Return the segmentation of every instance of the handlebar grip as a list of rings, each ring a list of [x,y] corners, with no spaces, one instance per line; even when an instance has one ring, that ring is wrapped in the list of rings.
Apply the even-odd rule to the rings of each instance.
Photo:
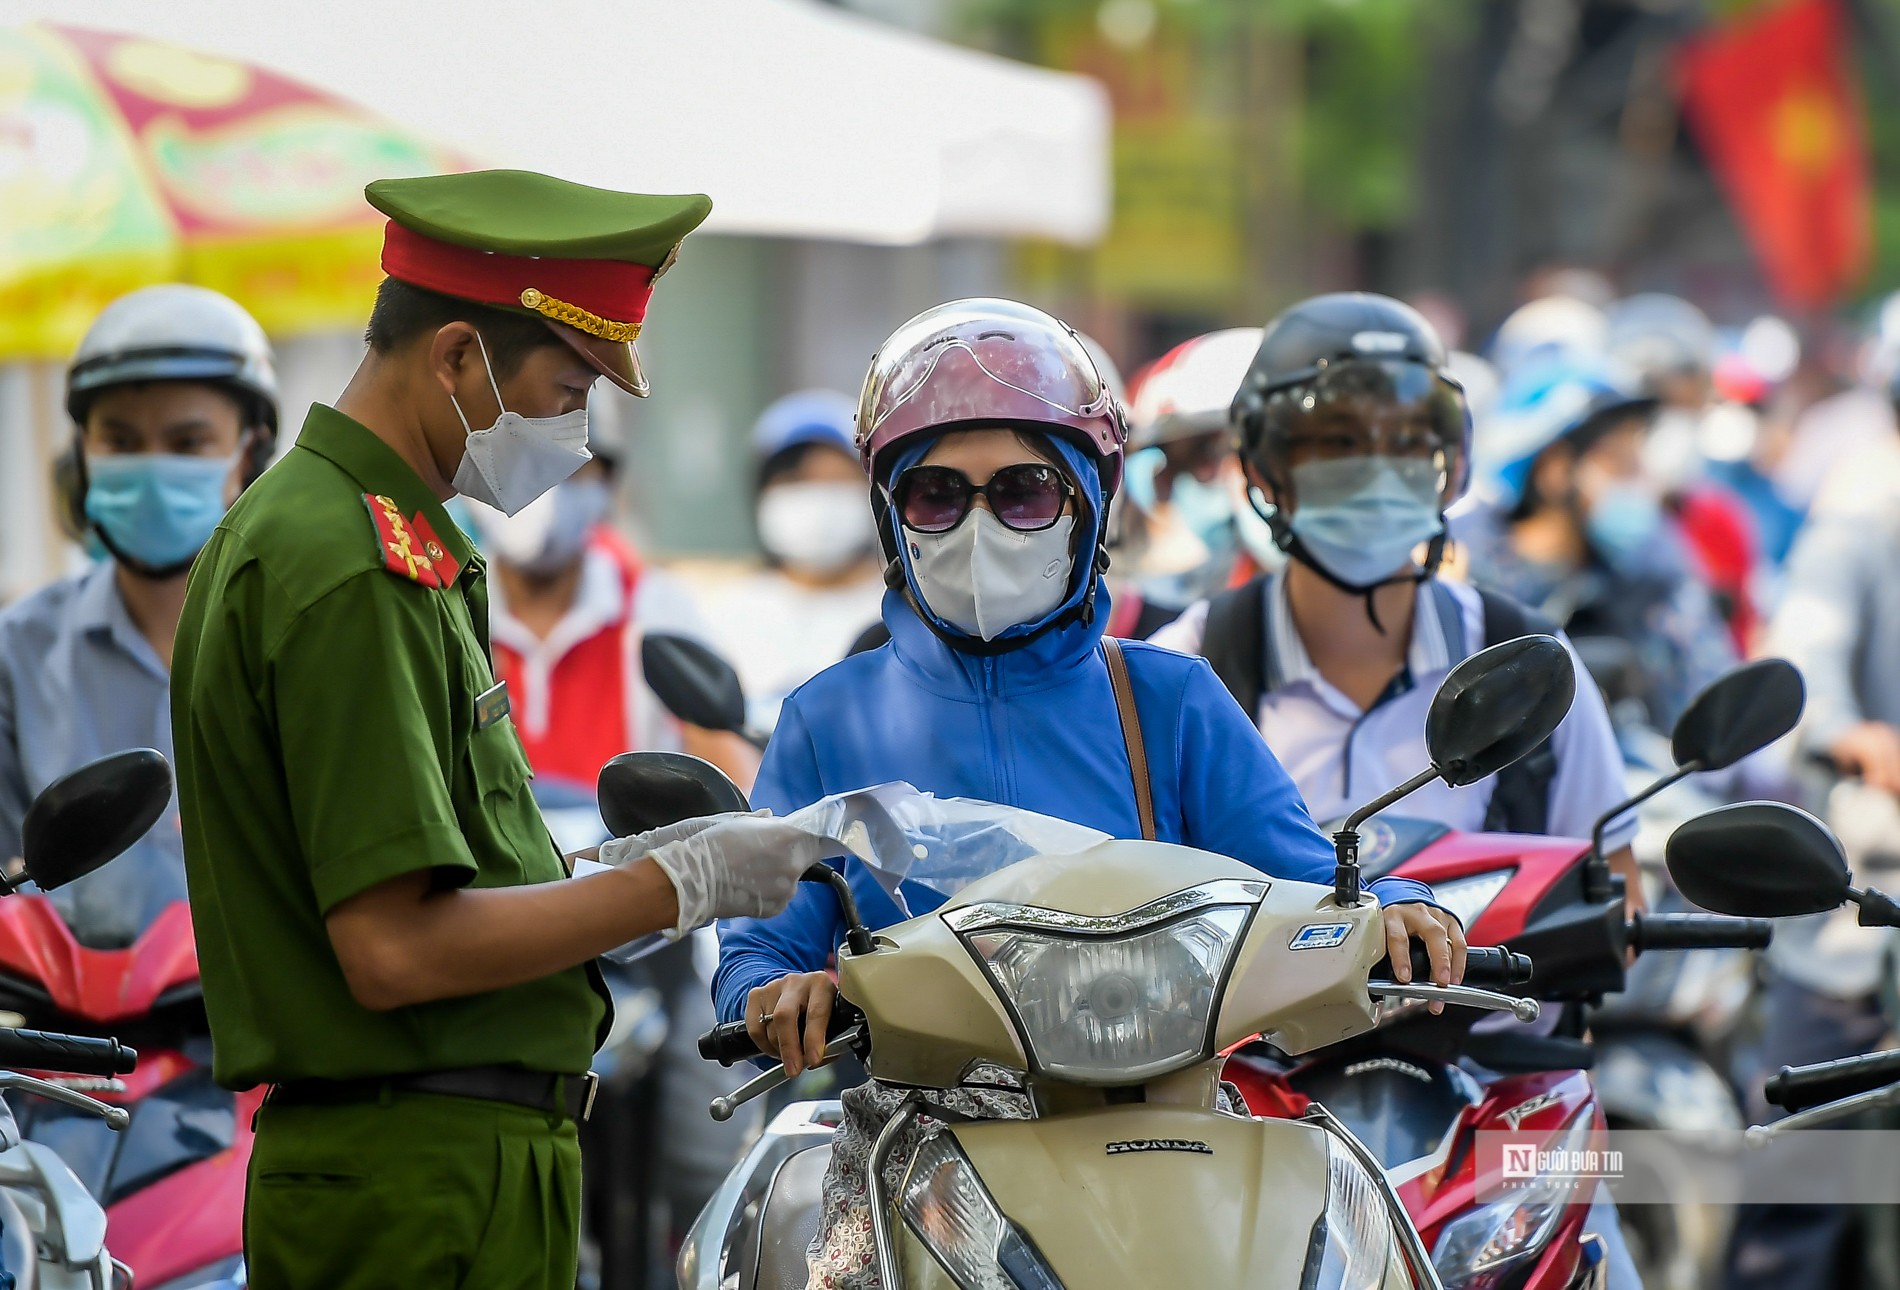
[[[1506,946],[1493,947],[1468,947],[1463,984],[1476,988],[1498,990],[1531,981],[1533,966],[1528,956],[1510,951]],[[1422,944],[1415,942],[1411,945],[1412,982],[1425,983],[1432,981],[1432,970],[1428,952]],[[1393,980],[1389,957],[1380,961],[1372,970],[1371,977],[1378,980]]]
[[[1900,1050],[1841,1059],[1802,1067],[1783,1067],[1765,1082],[1764,1093],[1770,1103],[1792,1113],[1838,1099],[1873,1090],[1900,1080]]]
[[[698,1051],[703,1058],[727,1067],[746,1059],[762,1055],[749,1034],[745,1022],[741,1020],[717,1025],[698,1037]]]
[[[1468,947],[1464,984],[1477,988],[1496,989],[1528,983],[1533,977],[1532,959],[1527,955],[1510,951],[1506,946],[1492,947]]]
[[[136,1066],[137,1052],[114,1039],[84,1037],[19,1029],[0,1029],[0,1064],[43,1070],[111,1077],[131,1072]]]
[[[744,1060],[763,1056],[749,1034],[744,1020],[718,1024],[698,1038],[698,1050],[703,1058],[728,1066]],[[832,1040],[862,1020],[861,1010],[842,998],[835,998],[826,1029],[827,1041]]]
[[[1773,924],[1771,920],[1698,913],[1694,914],[1638,914],[1629,923],[1629,944],[1639,952],[1658,950],[1684,950],[1708,948],[1766,949],[1772,940]]]

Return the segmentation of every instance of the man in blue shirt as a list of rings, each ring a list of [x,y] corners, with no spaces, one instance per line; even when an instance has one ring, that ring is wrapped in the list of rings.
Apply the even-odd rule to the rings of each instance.
[[[278,393],[269,345],[258,325],[237,303],[204,288],[165,284],[134,292],[106,308],[82,342],[69,371],[67,405],[75,426],[67,504],[107,555],[88,570],[40,589],[0,612],[0,861],[20,855],[22,819],[34,795],[59,776],[105,754],[144,745],[172,754],[168,691],[172,644],[185,597],[187,569],[233,499],[269,463],[277,441]],[[113,864],[51,896],[82,942],[100,949],[129,945],[165,905],[185,898],[181,831],[175,803],[146,836]]]

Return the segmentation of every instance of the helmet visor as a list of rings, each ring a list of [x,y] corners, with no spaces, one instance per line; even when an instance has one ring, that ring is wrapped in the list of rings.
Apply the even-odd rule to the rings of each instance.
[[[1334,363],[1304,381],[1276,389],[1267,395],[1257,464],[1272,482],[1284,486],[1295,467],[1311,462],[1377,456],[1403,460],[1431,460],[1440,475],[1440,496],[1447,504],[1459,494],[1465,469],[1464,450],[1467,417],[1462,390],[1431,368],[1411,361],[1350,360]]]
[[[898,329],[880,348],[863,387],[857,420],[860,438],[871,439],[897,418],[916,425],[937,425],[978,420],[1067,422],[1101,416],[1113,400],[1100,372],[1078,334],[1042,312],[1006,299],[961,300],[923,312]]]

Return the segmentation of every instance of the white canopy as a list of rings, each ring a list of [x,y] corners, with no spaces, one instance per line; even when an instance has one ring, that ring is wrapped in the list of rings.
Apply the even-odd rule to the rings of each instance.
[[[263,65],[362,105],[490,165],[532,168],[598,186],[650,192],[704,191],[715,200],[707,230],[905,245],[943,236],[1039,236],[1082,245],[1101,236],[1108,213],[1110,112],[1104,90],[1089,78],[1033,68],[946,45],[803,0],[356,0],[297,5],[239,0],[0,0],[0,23],[38,19],[142,35]]]

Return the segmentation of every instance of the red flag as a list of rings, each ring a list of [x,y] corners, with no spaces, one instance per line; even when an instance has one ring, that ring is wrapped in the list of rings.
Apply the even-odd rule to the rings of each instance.
[[[1840,12],[1834,0],[1784,0],[1688,42],[1678,54],[1677,70],[1686,116],[1712,168],[1729,193],[1772,289],[1789,305],[1806,308],[1825,306],[1859,283],[1868,268],[1871,242],[1868,153],[1859,84],[1845,50]]]

